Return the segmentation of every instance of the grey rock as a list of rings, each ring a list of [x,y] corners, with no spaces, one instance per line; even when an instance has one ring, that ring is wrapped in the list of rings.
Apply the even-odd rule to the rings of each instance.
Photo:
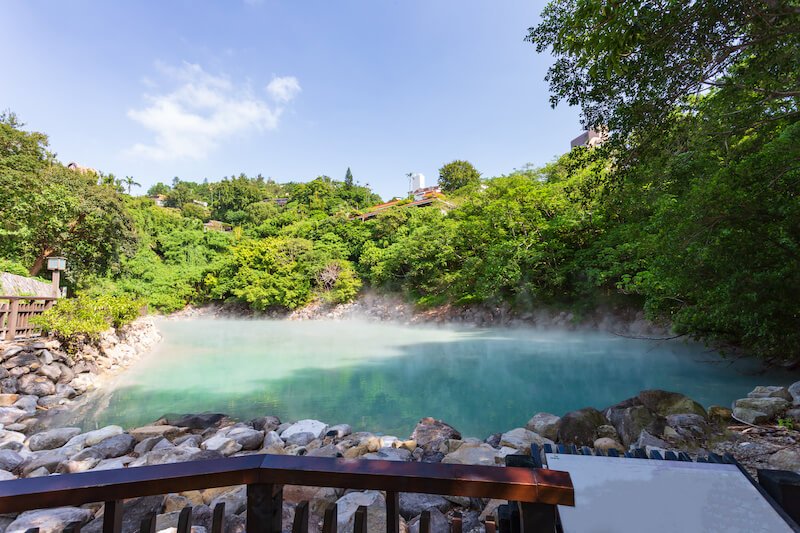
[[[262,431],[256,430],[251,427],[243,425],[237,425],[226,432],[226,437],[232,439],[240,445],[242,450],[254,450],[259,448],[262,444],[264,437],[264,432]]]
[[[527,429],[551,440],[555,440],[557,439],[560,417],[549,413],[540,412],[536,414],[530,419],[526,425]]]
[[[316,438],[313,433],[307,432],[302,432],[300,433],[292,433],[289,437],[285,439],[287,446],[306,446]]]
[[[787,418],[793,421],[794,424],[800,424],[800,408],[794,408],[786,411],[785,416]]]
[[[400,513],[407,521],[419,515],[424,511],[433,508],[435,508],[442,512],[446,512],[452,505],[448,500],[441,496],[436,495],[412,493],[400,493],[399,500]]]
[[[445,422],[427,416],[419,421],[409,439],[415,440],[418,446],[422,448],[427,453],[437,452],[442,443],[450,439],[460,440],[462,437],[459,431]]]
[[[56,394],[53,395],[45,396],[38,398],[37,404],[42,407],[48,409],[56,406],[65,404],[68,401],[63,397]]]
[[[105,459],[119,457],[128,453],[133,450],[135,440],[131,435],[124,434],[115,435],[101,441],[90,448],[101,459]]]
[[[562,417],[559,424],[558,437],[560,442],[567,444],[574,444],[578,446],[591,446],[595,439],[596,430],[599,426],[608,424],[608,420],[598,410],[588,407],[575,411],[569,412]]]
[[[5,393],[14,393],[18,392],[18,380],[14,377],[6,377],[0,380],[0,392]]]
[[[66,444],[71,439],[81,433],[81,429],[74,427],[67,427],[63,428],[57,428],[48,430],[32,435],[28,440],[28,446],[32,451],[47,450],[58,448]]]
[[[61,449],[32,452],[31,458],[22,467],[22,472],[25,477],[29,476],[31,472],[40,468],[44,468],[50,473],[54,472],[59,464],[69,459],[69,455],[65,449]]]
[[[157,515],[156,520],[156,524],[155,528],[156,532],[165,530],[171,528],[177,528],[180,511],[173,511],[171,512]]]
[[[123,504],[122,527],[122,533],[138,533],[141,522],[148,514],[153,513],[159,514],[163,509],[166,496],[160,495],[158,496],[150,496],[128,500]],[[81,529],[82,533],[102,533],[103,527],[103,517],[97,517]]]
[[[274,431],[270,431],[265,435],[263,443],[263,448],[266,449],[275,447],[282,448],[284,447],[284,442],[278,434],[278,433]]]
[[[152,450],[157,443],[162,440],[167,440],[162,437],[151,437],[141,441],[135,445],[134,449],[134,453],[141,456]]]
[[[769,398],[773,397],[777,398],[781,398],[789,402],[793,402],[793,398],[789,391],[786,387],[774,386],[757,386],[746,396],[749,398]]]
[[[186,414],[177,416],[169,415],[162,418],[169,425],[187,428],[193,430],[202,430],[219,427],[220,422],[226,418],[226,415],[219,413],[202,413],[198,414]]]
[[[275,416],[265,416],[251,420],[249,423],[254,429],[267,432],[274,431],[282,424],[279,418]]]
[[[636,447],[638,448],[657,447],[655,448],[665,449],[669,448],[669,444],[665,441],[659,438],[652,435],[643,429],[636,443]]]
[[[55,472],[61,474],[78,473],[87,471],[97,466],[100,461],[99,457],[84,455],[79,459],[74,457],[59,464],[56,468]]]
[[[24,476],[28,478],[45,477],[49,476],[51,473],[47,468],[43,467],[39,467],[29,472]]]
[[[518,451],[526,454],[530,454],[532,443],[541,446],[545,444],[553,444],[552,439],[547,439],[532,431],[525,428],[516,428],[502,434],[499,445],[502,447],[504,446],[516,449]]]
[[[3,363],[3,367],[7,369],[12,369],[18,367],[33,367],[38,368],[42,365],[37,357],[31,352],[22,352],[15,356],[10,358]]]
[[[70,386],[63,383],[56,383],[56,395],[69,399],[74,398],[77,394],[74,388]]]
[[[314,439],[319,438],[324,435],[327,425],[323,422],[311,419],[303,419],[289,426],[281,433],[281,437],[285,440],[287,440],[293,435],[299,433],[311,433]]]
[[[373,460],[378,460],[397,461],[402,462],[411,460],[411,453],[409,450],[402,448],[382,448],[375,452],[366,454],[362,456],[362,459]]]
[[[442,463],[451,464],[470,464],[494,466],[496,462],[498,451],[491,446],[485,443],[476,444],[474,443],[464,443],[458,449],[451,453],[444,456],[441,460]]]
[[[797,450],[789,448],[784,448],[784,449],[777,451],[768,458],[768,463],[771,468],[779,470],[785,470],[800,473],[800,452]]]
[[[162,450],[165,449],[174,448],[175,446],[174,444],[167,439],[166,438],[162,438],[153,446],[152,451]]]
[[[58,382],[60,384],[67,384],[71,382],[75,377],[75,373],[70,367],[62,363],[58,362],[54,363],[59,369],[61,372]]]
[[[5,425],[13,424],[21,418],[27,415],[27,412],[15,407],[0,407],[0,424]]]
[[[0,469],[11,472],[15,472],[25,459],[20,454],[12,450],[4,449],[0,451]]]
[[[209,503],[209,508],[214,509],[218,503],[225,503],[225,514],[238,514],[245,510],[247,501],[246,487],[240,487],[224,493],[216,497]]]
[[[347,424],[337,424],[329,427],[326,433],[326,436],[332,437],[340,439],[352,434],[352,427]]]
[[[5,533],[23,533],[29,529],[34,528],[38,528],[40,533],[60,533],[69,523],[74,522],[85,523],[92,515],[91,510],[74,507],[61,507],[57,508],[22,512],[8,527]]]
[[[23,393],[38,396],[46,396],[55,394],[55,384],[46,377],[34,374],[27,374],[19,378],[17,386],[19,391]]]
[[[353,531],[355,513],[361,505],[367,507],[367,531],[386,531],[386,505],[384,497],[380,492],[371,490],[362,492],[353,492],[346,494],[337,501],[338,521],[338,527],[339,531]]]
[[[435,508],[429,509],[430,515],[429,529],[430,533],[449,533],[450,527],[447,519],[442,512]],[[422,516],[417,516],[408,523],[408,533],[420,533],[420,526],[419,522]]]
[[[765,414],[771,419],[775,418],[789,407],[790,403],[786,400],[782,398],[772,397],[765,397],[763,398],[745,398],[737,400],[734,404],[734,408],[741,408],[754,410]]]
[[[36,372],[41,375],[54,382],[56,382],[60,378],[61,372],[60,368],[54,365],[47,364],[40,367]]]
[[[793,404],[800,407],[800,381],[797,381],[788,387],[787,389],[793,399]]]
[[[342,457],[342,453],[334,444],[329,444],[318,448],[311,450],[307,453],[308,456],[319,457]]]
[[[620,441],[621,439],[616,429],[613,425],[602,425],[597,428],[596,432],[598,438],[608,438],[613,440]]]
[[[642,430],[646,430],[652,434],[660,434],[664,431],[665,422],[664,418],[657,415],[639,402],[638,398],[633,398],[606,409],[605,415],[615,429],[624,445],[627,446],[635,442]]]
[[[2,359],[5,360],[9,358],[14,356],[23,351],[24,347],[17,345],[16,346],[12,346],[6,350],[3,354]]]
[[[36,408],[38,404],[38,397],[32,395],[20,396],[14,404],[14,408],[15,407],[22,409],[30,414],[34,414],[36,412]]]
[[[43,365],[48,365],[54,362],[55,359],[53,355],[49,350],[45,349],[44,349],[39,353],[39,357]]]
[[[17,476],[8,471],[4,470],[0,470],[0,481],[6,481],[10,480],[17,479]],[[4,518],[0,516],[0,531],[4,531],[4,526],[2,523],[2,518]]]
[[[202,438],[198,435],[187,435],[179,438],[175,439],[174,443],[176,446],[180,446],[192,448],[200,448],[200,444],[202,443]]]
[[[200,450],[189,448],[174,447],[174,448],[153,451],[144,456],[143,465],[148,465],[174,463],[198,460],[218,459],[224,457],[221,453],[211,450]]]
[[[684,439],[688,441],[703,441],[710,430],[709,426],[706,419],[696,414],[676,414],[666,416],[667,425],[671,427]]]
[[[219,435],[217,435],[206,440],[201,444],[201,448],[205,450],[209,450],[218,452],[224,456],[228,456],[241,450],[242,446],[232,439]]]
[[[733,417],[739,420],[747,423],[756,425],[768,422],[772,418],[767,414],[757,410],[740,407],[735,407],[733,411]]]

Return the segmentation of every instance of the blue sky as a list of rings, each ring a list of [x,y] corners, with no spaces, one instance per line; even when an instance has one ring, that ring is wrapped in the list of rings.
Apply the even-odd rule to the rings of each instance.
[[[158,181],[216,179],[241,172],[272,177],[278,181],[307,180],[323,174],[342,180],[348,165],[359,182],[368,183],[384,198],[405,193],[407,172],[420,172],[433,182],[441,165],[454,159],[468,159],[486,176],[501,175],[528,163],[543,164],[569,149],[569,140],[581,133],[577,110],[566,106],[550,109],[545,74],[551,58],[523,40],[528,27],[534,25],[545,2],[508,0],[302,1],[250,0],[219,2],[170,1],[136,2],[6,0],[2,7],[3,30],[0,34],[0,108],[14,110],[29,128],[50,134],[51,147],[62,162],[72,161],[120,176],[131,175],[146,188]]]

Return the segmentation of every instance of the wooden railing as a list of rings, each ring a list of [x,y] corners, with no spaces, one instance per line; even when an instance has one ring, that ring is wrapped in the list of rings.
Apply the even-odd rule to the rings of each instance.
[[[283,485],[297,485],[386,491],[386,533],[399,533],[399,492],[409,492],[510,500],[515,508],[516,523],[509,526],[515,531],[556,531],[556,505],[574,505],[573,487],[568,473],[544,469],[341,459],[299,456],[250,455],[240,457],[22,479],[0,482],[0,513],[13,513],[34,509],[104,502],[103,533],[121,533],[124,499],[217,487],[246,485],[246,532],[251,533],[276,533],[281,532]],[[295,509],[293,533],[307,533],[309,502],[300,502]],[[331,503],[324,513],[323,533],[337,533],[337,504]],[[360,507],[355,515],[355,533],[367,533],[366,508]],[[213,512],[212,533],[223,532],[224,508],[216,507]],[[178,533],[189,533],[191,526],[191,508],[180,513]],[[153,533],[156,517],[151,514],[141,522],[140,532]],[[420,533],[428,533],[430,515],[426,512],[420,518]],[[461,533],[461,521],[455,518],[450,530]],[[496,531],[496,521],[486,520],[487,533]],[[79,533],[80,524],[75,523],[66,528],[72,533]]]
[[[54,297],[19,296],[6,296],[0,295],[0,340],[13,341],[19,338],[35,337],[40,335],[39,329],[30,324],[30,318],[40,314],[52,307],[58,298]]]

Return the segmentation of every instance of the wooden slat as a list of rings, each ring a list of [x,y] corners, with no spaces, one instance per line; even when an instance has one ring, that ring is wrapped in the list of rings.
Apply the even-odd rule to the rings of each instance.
[[[359,506],[356,511],[354,515],[354,526],[353,533],[367,533],[367,506]]]
[[[431,527],[431,514],[429,510],[424,510],[420,516],[419,525],[419,533],[430,533]]]
[[[146,515],[140,522],[140,533],[156,533],[156,513],[152,512]]]
[[[462,533],[463,525],[462,513],[459,510],[453,513],[450,530],[451,533]]]
[[[485,533],[496,533],[496,524],[494,518],[489,517],[485,520],[484,525],[485,529]]]
[[[263,533],[281,533],[282,527],[282,485],[259,483],[247,484],[247,519],[246,530]]]
[[[399,533],[399,492],[389,491],[386,494],[386,513],[387,511],[386,523],[387,533]]]
[[[123,505],[123,501],[121,500],[106,501],[104,505],[103,524],[103,533],[121,533],[122,527]]]
[[[192,507],[185,507],[180,511],[177,528],[177,533],[190,533],[192,525]]]
[[[226,503],[222,502],[217,504],[214,508],[212,518],[212,526],[211,533],[223,533],[224,527],[224,518],[225,504]]]
[[[338,529],[338,507],[335,502],[329,504],[326,508],[324,514],[322,533],[337,533]]]
[[[292,533],[308,533],[309,527],[309,501],[302,501],[296,505],[292,529]]]

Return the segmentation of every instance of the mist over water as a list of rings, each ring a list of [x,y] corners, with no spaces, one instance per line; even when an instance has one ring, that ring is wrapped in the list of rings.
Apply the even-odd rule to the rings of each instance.
[[[676,341],[635,340],[599,332],[522,329],[411,326],[384,322],[235,320],[197,318],[189,320],[162,320],[157,324],[165,340],[150,354],[89,399],[84,408],[76,410],[70,422],[89,428],[115,423],[127,428],[146,424],[167,413],[223,412],[241,420],[271,414],[287,421],[313,417],[331,424],[350,423],[355,429],[407,436],[421,417],[428,416],[444,419],[467,436],[483,437],[523,425],[536,412],[545,411],[557,414],[588,406],[603,408],[651,387],[681,392],[706,405],[728,405],[759,384],[787,384],[798,378],[784,372],[762,373],[755,361],[728,362],[700,345]]]

